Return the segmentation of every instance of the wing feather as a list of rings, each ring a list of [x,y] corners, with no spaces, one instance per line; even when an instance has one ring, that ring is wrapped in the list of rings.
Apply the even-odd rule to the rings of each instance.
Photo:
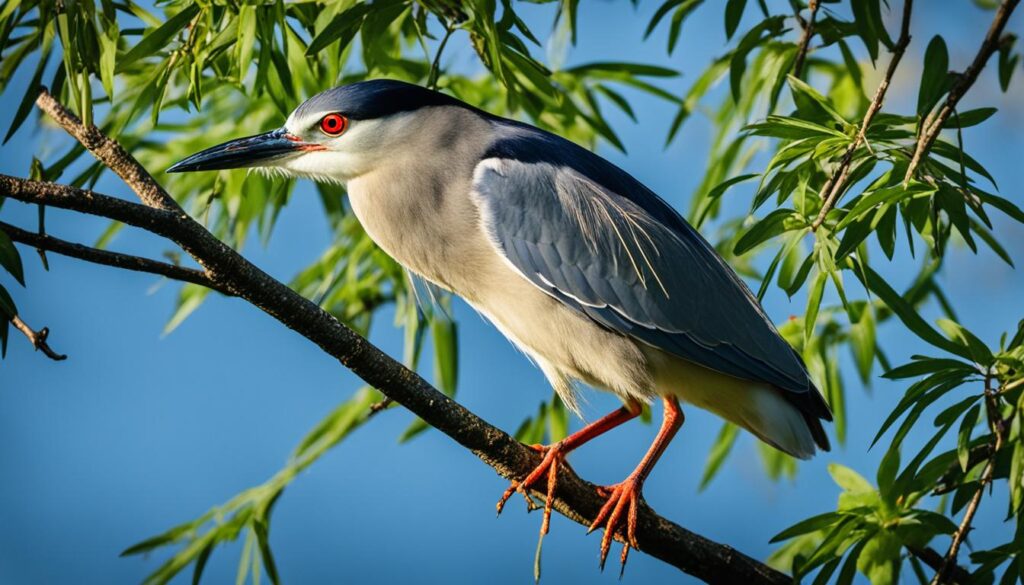
[[[808,412],[829,419],[830,414],[796,352],[782,339],[749,290],[706,241],[678,215],[665,221],[666,204],[649,191],[622,195],[568,165],[493,157],[481,161],[474,178],[474,196],[481,212],[483,226],[494,246],[520,273],[538,287],[607,328],[696,363],[736,377],[769,383],[785,391]]]

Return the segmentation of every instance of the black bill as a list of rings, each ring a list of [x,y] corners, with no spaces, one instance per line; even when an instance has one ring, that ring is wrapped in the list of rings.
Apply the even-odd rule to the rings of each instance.
[[[230,169],[263,166],[269,162],[281,159],[309,149],[312,145],[304,143],[298,138],[288,134],[283,128],[266,133],[234,140],[209,148],[186,158],[168,168],[167,172],[185,172]]]

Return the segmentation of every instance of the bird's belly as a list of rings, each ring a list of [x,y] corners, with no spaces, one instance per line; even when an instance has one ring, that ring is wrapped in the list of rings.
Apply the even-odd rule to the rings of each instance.
[[[599,389],[610,391],[622,397],[645,401],[655,394],[647,358],[633,340],[603,328],[590,319],[542,291],[503,262],[499,268],[508,274],[492,280],[500,285],[486,287],[476,299],[467,299],[473,307],[485,316],[510,340],[535,360],[549,378],[556,373],[582,381]]]

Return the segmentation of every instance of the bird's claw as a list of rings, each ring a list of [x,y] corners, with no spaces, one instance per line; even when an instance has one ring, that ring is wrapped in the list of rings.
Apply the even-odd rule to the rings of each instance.
[[[536,444],[528,447],[544,456],[541,462],[521,483],[513,480],[510,486],[506,489],[496,506],[497,514],[500,515],[506,503],[513,493],[517,491],[522,493],[527,502],[528,511],[532,511],[538,507],[529,494],[528,489],[543,477],[547,477],[546,495],[544,505],[544,513],[540,532],[542,536],[548,534],[559,465],[565,464],[565,456],[558,442],[550,446]]]
[[[601,543],[600,566],[603,571],[613,538],[619,532],[618,525],[624,513],[626,515],[626,530],[623,539],[624,543],[620,559],[623,569],[625,565],[630,547],[639,550],[636,535],[636,530],[639,504],[642,499],[641,491],[642,481],[633,476],[618,484],[611,486],[598,488],[598,493],[607,500],[590,526],[588,534],[600,527],[604,526],[604,533]]]

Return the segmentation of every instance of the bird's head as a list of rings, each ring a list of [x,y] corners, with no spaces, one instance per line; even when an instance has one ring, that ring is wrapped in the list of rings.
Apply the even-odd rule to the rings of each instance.
[[[311,97],[292,112],[283,127],[265,133],[234,140],[203,150],[171,166],[167,172],[184,172],[244,168],[262,169],[294,176],[344,183],[371,170],[381,162],[409,149],[410,138],[422,127],[421,110],[435,106],[466,107],[455,98],[408,83],[392,80],[369,80],[331,89]]]

